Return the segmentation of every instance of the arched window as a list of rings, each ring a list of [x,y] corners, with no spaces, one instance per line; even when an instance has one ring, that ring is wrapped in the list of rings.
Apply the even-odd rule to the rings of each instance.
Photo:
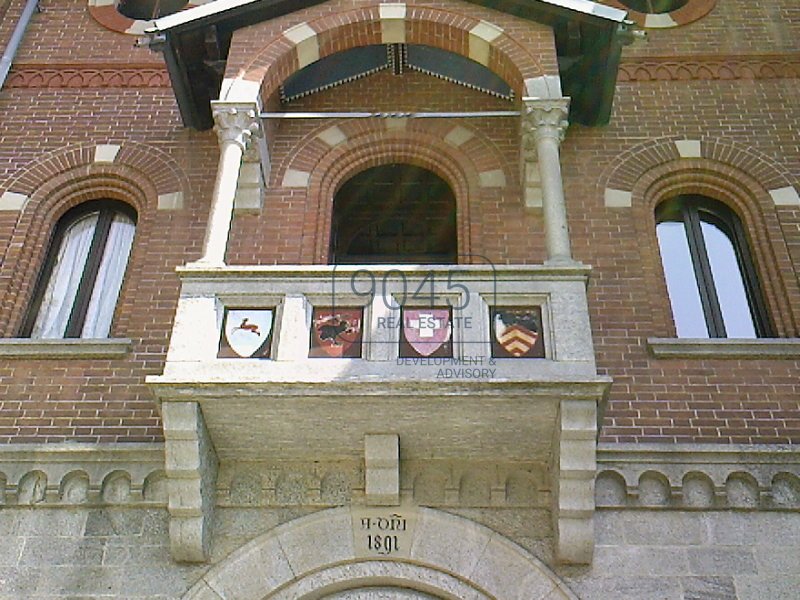
[[[659,205],[656,210],[657,234],[665,277],[678,336],[694,338],[744,338],[767,337],[771,336],[771,328],[745,234],[739,218],[724,204],[703,196],[683,195]]]
[[[437,175],[425,169],[407,164],[388,164],[365,170],[347,181],[336,194],[333,209],[330,262],[337,264],[403,263],[422,264],[447,264],[456,262],[457,250],[455,197],[449,185]]]
[[[122,284],[134,236],[136,217],[135,212],[125,204],[113,201],[91,201],[69,211],[58,221],[27,317],[22,334],[34,338],[100,338],[108,336],[116,304]]]

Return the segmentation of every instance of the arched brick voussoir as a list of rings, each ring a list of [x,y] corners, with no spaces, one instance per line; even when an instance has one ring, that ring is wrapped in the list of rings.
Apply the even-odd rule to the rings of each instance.
[[[9,191],[24,194],[29,197],[46,182],[64,173],[80,167],[111,165],[133,169],[139,172],[138,179],[153,185],[157,194],[181,192],[186,195],[190,192],[191,187],[189,178],[174,159],[164,151],[152,146],[133,141],[111,142],[100,141],[67,146],[47,153],[31,162],[5,184],[0,187],[0,192]],[[98,148],[113,147],[112,154],[98,161]]]
[[[328,590],[387,583],[447,597],[492,598],[540,598],[544,600],[577,600],[576,596],[540,561],[496,532],[461,517],[423,508],[400,510],[403,514],[413,518],[416,523],[398,555],[376,560],[359,554],[354,544],[354,532],[361,523],[358,509],[336,508],[319,512],[282,525],[248,543],[206,573],[184,596],[184,600],[250,600],[294,598],[325,595]]]
[[[384,37],[379,5],[373,4],[347,9],[328,3],[322,8],[316,7],[297,12],[288,17],[255,25],[238,42],[234,41],[226,75],[226,82],[220,99],[256,101],[255,86],[260,84],[260,97],[265,104],[287,77],[310,62],[354,47],[396,41],[396,37]],[[537,39],[520,40],[517,35],[522,33],[519,19],[471,6],[469,14],[436,7],[402,4],[405,12],[402,29],[405,42],[433,46],[478,60],[506,81],[519,97],[525,95],[524,81],[548,74],[557,74],[552,33],[546,26],[525,22],[524,33]],[[267,39],[263,45],[253,50],[253,41]],[[536,55],[534,49],[549,56]]]
[[[759,271],[761,286],[778,337],[796,337],[800,321],[800,313],[794,309],[800,296],[800,290],[785,239],[781,233],[781,224],[771,197],[761,182],[742,169],[720,161],[706,158],[685,159],[681,158],[655,166],[637,180],[631,194],[634,214],[641,238],[650,240],[650,251],[643,250],[650,258],[652,276],[658,279],[657,256],[655,237],[655,207],[666,199],[683,194],[697,194],[717,199],[725,204],[738,215],[747,233],[750,248]],[[666,298],[666,288],[662,288],[662,298]]]
[[[105,164],[101,165],[85,165],[67,170],[49,180],[33,192],[15,226],[0,272],[0,334],[6,337],[12,337],[17,334],[36,279],[29,274],[38,272],[38,265],[42,264],[54,228],[60,217],[68,210],[84,202],[100,199],[110,199],[122,201],[132,206],[138,213],[140,226],[152,218],[158,196],[154,185],[141,179],[139,171],[123,166]]]
[[[332,168],[336,172],[349,163],[348,154],[367,143],[375,143],[371,136],[395,140],[400,143],[412,143],[418,145],[422,154],[426,147],[449,157],[459,165],[461,175],[472,187],[479,184],[475,176],[483,172],[501,171],[508,185],[517,185],[518,173],[516,168],[510,168],[508,161],[494,142],[479,129],[471,126],[468,121],[441,119],[406,119],[402,128],[389,128],[385,119],[327,121],[306,134],[285,155],[285,159],[272,170],[272,186],[279,186],[288,169],[311,173],[311,181],[327,176],[336,178],[328,170]],[[454,177],[453,173],[441,172],[440,175]],[[457,185],[457,181],[450,181],[451,185]]]
[[[471,249],[470,228],[472,203],[479,199],[487,188],[481,186],[481,173],[502,173],[506,182],[513,183],[515,178],[503,163],[501,154],[489,143],[481,142],[480,136],[475,135],[459,147],[445,142],[446,131],[432,131],[423,123],[413,124],[407,129],[387,129],[383,121],[340,123],[348,140],[326,150],[318,139],[309,139],[307,147],[318,156],[315,163],[306,153],[298,152],[295,159],[276,169],[274,185],[279,185],[284,173],[296,164],[297,170],[309,173],[306,200],[303,258],[313,262],[324,262],[327,258],[334,194],[345,181],[362,170],[391,162],[408,162],[435,172],[448,182],[456,196],[459,254],[468,255]],[[456,125],[450,123],[451,130]]]
[[[29,274],[38,272],[37,266],[42,263],[53,230],[59,218],[71,208],[87,201],[101,199],[119,200],[132,206],[139,216],[138,246],[146,246],[148,231],[147,223],[156,216],[160,196],[177,194],[188,195],[190,187],[187,177],[168,155],[152,147],[132,142],[124,142],[117,144],[83,144],[64,148],[46,155],[30,164],[3,188],[27,197],[14,225],[0,269],[0,335],[15,336],[36,279]]]
[[[606,189],[631,191],[639,179],[656,167],[673,160],[703,158],[731,166],[752,177],[767,190],[791,186],[795,179],[788,170],[773,159],[751,147],[745,146],[733,141],[702,136],[673,136],[648,140],[630,148],[616,157],[606,168],[599,179],[599,185],[601,193]]]

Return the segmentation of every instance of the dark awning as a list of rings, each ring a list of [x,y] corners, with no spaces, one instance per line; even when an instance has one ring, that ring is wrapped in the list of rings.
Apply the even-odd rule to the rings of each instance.
[[[465,57],[433,47],[421,45],[392,44],[388,45],[373,45],[357,47],[325,57],[308,65],[288,78],[281,87],[281,100],[291,101],[392,67],[397,74],[410,69],[420,72],[509,100],[513,98],[513,92],[509,85],[486,67]]]
[[[209,101],[218,98],[233,32],[238,29],[322,3],[325,0],[216,0],[209,3],[159,19],[149,31],[152,48],[163,52],[184,125],[197,129],[208,129],[214,125]],[[550,26],[554,31],[563,94],[571,97],[570,120],[587,125],[606,124],[610,117],[622,44],[628,26],[625,12],[587,0],[466,0],[472,3]],[[482,78],[483,74],[450,64],[431,69],[430,56],[424,56],[424,50],[409,63],[413,68],[489,91],[496,84]]]

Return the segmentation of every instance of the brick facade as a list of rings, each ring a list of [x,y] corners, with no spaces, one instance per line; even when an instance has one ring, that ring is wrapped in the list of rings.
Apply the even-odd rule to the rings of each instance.
[[[789,0],[767,8],[744,2],[719,2],[711,14],[683,28],[651,31],[649,40],[627,48],[611,123],[598,129],[572,125],[562,148],[562,165],[574,255],[594,268],[589,291],[596,351],[602,371],[614,377],[602,437],[614,441],[783,443],[800,441],[800,389],[797,360],[659,359],[649,355],[646,338],[674,336],[654,233],[653,206],[678,192],[701,192],[728,202],[741,215],[749,233],[770,313],[780,337],[797,337],[800,312],[797,269],[800,264],[800,207],[775,205],[768,191],[796,184],[800,166],[796,144],[800,123],[796,109],[797,72],[773,70],[758,78],[740,70],[729,76],[697,67],[690,78],[679,69],[682,63],[740,60],[769,51],[773,60],[796,61],[800,28],[798,9]],[[7,442],[62,441],[140,441],[160,439],[159,418],[142,378],[161,371],[178,289],[174,267],[197,258],[204,231],[218,146],[213,134],[182,129],[158,57],[91,19],[85,1],[57,2],[35,17],[0,98],[0,189],[30,196],[23,212],[0,211],[0,333],[16,337],[55,221],[71,206],[88,198],[109,197],[132,203],[139,215],[136,243],[111,334],[134,340],[129,357],[110,360],[0,360],[0,440]],[[309,264],[326,263],[332,194],[352,173],[386,161],[406,161],[430,168],[450,182],[458,199],[459,252],[507,264],[536,264],[544,259],[542,214],[520,204],[518,121],[510,117],[491,120],[386,121],[282,122],[270,140],[272,169],[262,210],[235,216],[228,253],[230,264]],[[374,9],[352,2],[332,2],[240,31],[234,39],[226,72],[255,77],[267,70],[279,79],[294,70],[288,41],[277,34],[298,22],[308,22],[318,31],[321,56],[357,44],[380,42]],[[547,29],[476,7],[434,3],[410,12],[408,42],[435,39],[441,47],[464,52],[465,32],[485,17],[506,30],[489,64],[521,93],[522,79],[556,70]],[[292,110],[507,110],[517,105],[414,72],[398,78],[385,72],[293,102]],[[625,81],[626,65],[647,59],[673,62],[672,75],[651,75],[653,80]],[[604,207],[604,188],[632,190],[631,208]],[[706,150],[702,159],[681,159],[672,142],[698,139]],[[93,162],[96,144],[117,144],[122,148],[112,164]],[[333,150],[316,136],[334,124],[348,138]],[[181,191],[184,205],[179,210],[158,210],[158,195]],[[282,186],[287,168],[311,174],[307,188]],[[474,135],[458,148],[443,140],[458,125]],[[505,185],[481,188],[479,174],[501,170]],[[273,94],[278,80],[266,78],[262,92]],[[12,18],[0,25],[0,38],[7,39]],[[8,17],[19,13],[20,2],[11,2]]]
[[[384,3],[367,0],[329,0],[267,20],[257,11],[298,5],[283,0],[230,2],[222,21],[193,29],[183,57],[196,67],[183,89],[159,52],[134,43],[145,25],[89,0],[41,0],[0,93],[0,569],[0,599],[96,597],[203,600],[325,597],[338,600],[459,598],[795,600],[800,585],[800,279],[800,4],[795,0],[689,0],[641,39],[623,48],[610,123],[591,127],[576,122],[587,101],[578,89],[565,139],[558,140],[564,100],[557,84],[592,39],[591,16],[541,0],[496,4],[521,16],[460,0]],[[361,267],[330,264],[336,192],[366,168],[403,162],[430,170],[450,185],[455,201],[458,265],[372,265],[384,299],[336,289],[345,309],[361,315],[361,358],[308,358],[319,314],[331,309],[337,272],[343,283]],[[700,194],[723,202],[743,225],[774,337],[751,340],[678,338],[656,235],[656,207],[680,194]],[[136,234],[108,339],[33,339],[24,337],[26,322],[59,220],[80,204],[99,198],[124,203],[136,212]],[[400,42],[428,45],[480,61],[511,86],[511,101],[412,69],[396,76],[390,68],[283,103],[279,85],[304,65],[358,46]],[[383,322],[405,318],[385,297],[435,279],[439,300],[451,302],[450,360],[398,358],[400,330]],[[500,310],[537,312],[543,359],[494,359],[489,341]],[[222,81],[214,131],[183,127],[187,97],[198,81]],[[249,358],[219,343],[235,310],[244,336],[271,327],[270,359]],[[572,257],[559,252],[557,190],[542,183],[560,165]],[[378,112],[382,118],[256,118],[257,102],[267,112]],[[25,2],[0,0],[0,47],[4,47]],[[396,113],[518,111],[494,117],[410,118]],[[583,85],[602,101],[604,72],[591,72]],[[441,370],[479,372],[481,377],[439,376]],[[230,24],[243,14],[259,22],[237,29]]]

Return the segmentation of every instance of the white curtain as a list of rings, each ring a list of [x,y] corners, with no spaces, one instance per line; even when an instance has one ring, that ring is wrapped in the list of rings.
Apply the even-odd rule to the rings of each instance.
[[[102,338],[108,336],[116,305],[123,280],[130,252],[135,231],[135,224],[130,218],[118,212],[114,218],[111,225],[103,256],[92,293],[81,334],[81,338]]]
[[[35,338],[63,338],[86,262],[98,217],[98,213],[90,213],[77,221],[67,229],[61,242],[54,267],[51,273],[31,334]]]

